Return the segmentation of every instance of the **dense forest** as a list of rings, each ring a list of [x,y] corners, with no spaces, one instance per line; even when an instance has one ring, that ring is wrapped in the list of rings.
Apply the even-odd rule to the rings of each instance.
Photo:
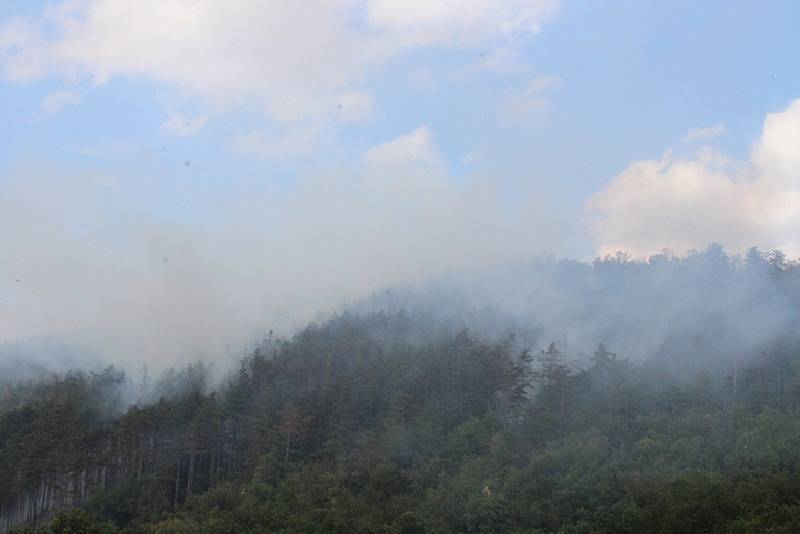
[[[780,254],[751,251],[743,258],[730,258],[716,246],[681,259],[664,254],[641,262],[621,255],[588,264],[550,261],[493,275],[507,281],[497,298],[459,297],[453,286],[386,291],[286,338],[270,334],[258,341],[233,370],[223,373],[202,362],[151,377],[114,369],[77,370],[7,383],[0,388],[0,532],[181,533],[314,532],[369,533],[523,532],[596,533],[800,533],[800,331],[796,329],[800,302],[800,266]]]

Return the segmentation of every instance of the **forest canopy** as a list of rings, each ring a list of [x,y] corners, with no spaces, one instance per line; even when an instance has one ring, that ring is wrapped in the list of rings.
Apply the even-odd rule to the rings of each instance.
[[[472,304],[481,297],[454,298],[459,281],[382,292],[325,321],[308,325],[289,338],[265,335],[222,380],[203,362],[150,377],[128,374],[114,368],[72,371],[3,385],[0,399],[0,528],[4,532],[373,532],[797,532],[800,527],[800,405],[799,340],[792,311],[800,300],[800,268],[777,253],[730,258],[715,246],[683,259],[664,255],[641,262],[621,255],[587,264],[541,260],[508,276],[507,307]],[[641,325],[668,319],[654,335]],[[573,336],[550,337],[560,319],[562,331]],[[589,332],[598,337],[587,351]],[[637,345],[649,352],[631,353]]]

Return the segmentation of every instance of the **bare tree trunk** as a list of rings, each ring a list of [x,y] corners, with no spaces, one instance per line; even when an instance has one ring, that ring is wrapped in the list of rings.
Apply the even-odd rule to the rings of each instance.
[[[181,459],[179,456],[177,464],[177,469],[175,487],[174,504],[174,508],[177,508],[179,493],[180,483],[181,463]]]
[[[209,478],[208,489],[211,489],[213,487],[214,477],[214,464],[215,460],[216,452],[215,448],[212,448],[209,466]]]
[[[144,448],[143,440],[139,439],[138,456],[138,460],[137,479],[142,477],[143,464]]]
[[[192,487],[194,471],[194,466],[195,454],[190,452],[190,459],[187,484],[187,489],[186,498],[190,497],[192,493]]]

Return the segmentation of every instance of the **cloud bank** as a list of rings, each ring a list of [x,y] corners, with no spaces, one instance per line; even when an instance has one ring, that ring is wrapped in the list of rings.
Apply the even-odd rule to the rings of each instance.
[[[464,0],[458,1],[334,0],[323,2],[180,0],[69,0],[50,6],[38,17],[17,18],[0,25],[0,73],[6,80],[24,82],[55,76],[74,83],[86,80],[97,86],[117,77],[141,79],[174,88],[184,95],[195,96],[220,108],[258,105],[268,119],[280,123],[363,119],[371,100],[365,75],[403,54],[424,47],[511,49],[539,31],[557,10],[558,0]]]
[[[748,161],[736,161],[709,147],[701,148],[695,157],[685,158],[668,151],[659,159],[633,162],[604,189],[591,197],[586,204],[589,228],[601,255],[621,250],[645,257],[667,247],[680,255],[691,249],[701,249],[713,241],[722,244],[727,250],[741,253],[753,245],[765,249],[780,249],[792,256],[800,256],[800,125],[800,100],[794,100],[786,109],[766,115],[761,135],[752,148]],[[697,130],[695,140],[708,136]]]

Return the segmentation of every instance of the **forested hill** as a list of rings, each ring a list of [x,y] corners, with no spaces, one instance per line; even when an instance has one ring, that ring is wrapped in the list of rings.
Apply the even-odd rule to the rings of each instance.
[[[545,257],[470,273],[451,273],[430,283],[390,288],[355,306],[361,312],[404,309],[414,322],[417,336],[447,324],[453,329],[464,327],[486,339],[498,339],[514,333],[521,346],[543,349],[553,340],[572,355],[588,361],[599,341],[613,347],[616,352],[637,361],[654,358],[670,363],[670,371],[689,379],[700,371],[719,372],[716,368],[800,329],[800,265],[777,250],[766,254],[752,248],[742,257],[729,257],[719,245],[713,245],[680,258],[664,252],[643,260],[620,254],[586,263]]]
[[[763,532],[800,532],[800,344],[786,307],[796,301],[798,267],[775,256],[709,266],[714,250],[693,258],[712,290],[758,279],[762,295],[758,313],[780,315],[780,322],[739,310],[723,316],[719,303],[688,302],[682,321],[667,326],[660,349],[643,355],[619,351],[607,337],[599,337],[591,350],[544,337],[552,326],[528,325],[524,338],[488,335],[483,311],[445,320],[445,308],[399,296],[390,309],[346,313],[304,329],[289,339],[269,337],[261,342],[220,385],[212,381],[206,366],[198,364],[132,385],[120,371],[76,372],[2,388],[0,409],[0,531],[210,533],[277,532],[376,532],[395,533],[496,532]],[[682,279],[655,276],[663,266],[617,258],[591,267],[595,282],[616,268],[610,280],[647,280],[655,292],[666,293],[658,284]],[[513,309],[495,332],[519,326],[524,316]],[[735,335],[748,342],[732,349],[716,337]],[[630,290],[590,286],[606,295],[628,295]],[[683,287],[699,287],[701,283],[685,274]],[[681,259],[668,268],[690,272]],[[744,303],[755,290],[741,287]],[[753,325],[727,318],[752,317]],[[704,334],[692,339],[681,339],[688,332]]]

